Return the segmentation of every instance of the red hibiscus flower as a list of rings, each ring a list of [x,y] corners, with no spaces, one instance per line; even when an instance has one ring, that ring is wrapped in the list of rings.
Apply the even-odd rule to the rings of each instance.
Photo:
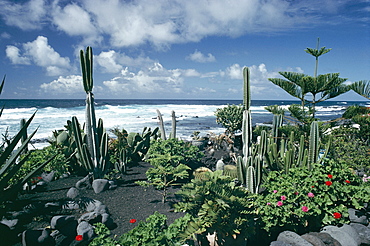
[[[342,216],[340,213],[336,212],[334,213],[333,214],[334,218],[336,219],[340,219]]]
[[[136,223],[137,220],[135,219],[130,219],[129,223]]]
[[[351,182],[349,180],[345,180],[345,182],[349,184]]]
[[[331,179],[332,178],[334,177],[330,174],[328,174],[327,177]]]
[[[77,235],[75,238],[76,241],[82,241],[83,240],[83,236],[81,235]]]
[[[332,182],[330,181],[326,181],[325,184],[325,185],[329,186],[332,185]]]

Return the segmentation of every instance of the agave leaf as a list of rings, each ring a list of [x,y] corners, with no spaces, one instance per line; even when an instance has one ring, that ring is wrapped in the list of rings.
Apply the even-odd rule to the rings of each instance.
[[[9,145],[5,148],[4,152],[0,155],[0,163],[5,163],[8,158],[11,154],[22,137],[24,133],[24,131],[26,131],[29,125],[33,119],[36,113],[36,111],[28,120],[17,134],[11,141]],[[0,175],[2,172],[3,167],[0,171]],[[32,137],[34,135],[33,133]]]

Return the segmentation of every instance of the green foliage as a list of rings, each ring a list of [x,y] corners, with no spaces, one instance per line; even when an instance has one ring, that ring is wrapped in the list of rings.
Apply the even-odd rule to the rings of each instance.
[[[159,139],[156,141],[152,141],[148,152],[146,158],[150,163],[150,159],[168,155],[171,156],[177,156],[179,162],[183,164],[187,164],[191,162],[197,162],[201,160],[203,154],[198,147],[194,146],[189,142],[186,142],[182,140],[174,139],[169,139],[165,140]]]
[[[350,86],[351,89],[360,95],[370,100],[370,81],[366,80],[361,80],[363,81],[359,81],[352,84]]]
[[[28,144],[35,133],[36,133],[37,129],[33,132],[26,138],[27,134],[27,129],[29,125],[33,119],[36,113],[36,111],[27,121],[23,122],[22,126],[18,133],[11,139],[6,139],[4,143],[1,144],[0,161],[0,204],[5,201],[15,199],[18,193],[21,189],[24,183],[25,183],[34,175],[50,162],[52,158],[43,163],[36,166],[26,174],[22,176],[20,176],[18,180],[11,185],[10,181],[19,170],[25,163],[29,155],[30,154],[26,154],[22,159],[19,158],[27,149]],[[0,85],[0,94],[1,94],[5,81],[5,75]],[[0,111],[0,117],[3,111],[3,107]],[[18,149],[17,146],[20,142],[22,141]]]
[[[55,177],[58,177],[65,173],[69,172],[69,166],[70,168],[69,162],[65,155],[59,151],[56,147],[52,146],[47,146],[46,148],[40,149],[31,150],[29,155],[27,159],[17,173],[13,176],[9,182],[11,184],[16,184],[21,178],[25,176],[29,173],[41,163],[53,157],[54,157],[42,170],[48,172],[55,171]]]
[[[156,189],[161,190],[162,198],[162,203],[166,202],[166,199],[168,195],[168,188],[172,185],[176,185],[176,181],[189,178],[188,170],[191,169],[186,165],[179,162],[183,158],[180,156],[172,156],[169,154],[165,155],[160,155],[149,159],[149,161],[154,167],[147,170],[146,174],[148,181],[136,181],[137,184],[144,186],[154,186]]]
[[[331,50],[324,47],[318,49],[319,41],[318,42],[316,49],[308,48],[305,51],[315,57],[316,61],[315,69],[313,77],[305,74],[293,72],[278,72],[284,79],[278,78],[269,78],[270,81],[283,89],[292,96],[297,98],[301,100],[302,112],[307,103],[312,107],[312,118],[315,118],[315,105],[320,102],[336,97],[350,90],[350,87],[344,84],[347,79],[339,77],[339,73],[332,73],[320,75],[317,75],[318,65],[318,57],[326,53]]]
[[[200,234],[204,236],[208,234],[216,232],[219,239],[224,239],[227,235],[229,236],[241,234],[242,237],[247,237],[253,233],[254,229],[254,201],[255,195],[249,194],[245,188],[235,185],[232,178],[227,176],[223,176],[221,171],[209,172],[204,173],[205,179],[194,179],[189,183],[185,184],[177,194],[182,198],[181,202],[175,205],[175,211],[186,212],[193,216],[194,220],[189,224],[187,229],[182,236],[189,237],[195,234]]]
[[[347,119],[351,119],[353,123],[359,124],[360,127],[358,137],[364,140],[365,141],[370,139],[370,108],[362,106],[354,105],[348,107],[343,115],[343,118]]]
[[[117,241],[109,236],[111,235],[110,231],[107,227],[107,226],[102,223],[97,223],[93,225],[95,226],[94,231],[97,236],[89,243],[89,246],[115,246],[117,245]]]
[[[189,214],[177,219],[168,227],[166,222],[167,218],[165,215],[156,212],[147,218],[145,222],[141,220],[138,225],[133,229],[127,233],[123,234],[118,241],[119,245],[124,246],[143,246],[141,245],[150,246],[179,246],[183,244],[179,243],[178,236],[184,229],[190,218]]]
[[[286,230],[291,230],[301,234],[310,231],[318,231],[323,225],[336,225],[349,222],[347,209],[351,207],[358,209],[363,208],[363,203],[369,201],[370,197],[369,188],[346,166],[337,164],[335,161],[326,161],[325,165],[314,164],[314,168],[310,171],[305,168],[299,167],[290,169],[288,173],[280,172],[270,172],[264,185],[266,189],[265,193],[257,199],[257,203],[259,219],[263,228],[270,232],[278,232]],[[334,216],[336,212],[340,214],[340,218]]]
[[[229,134],[233,134],[239,131],[241,131],[242,127],[243,113],[244,107],[241,105],[228,105],[225,107],[221,108],[217,108],[215,114],[216,118],[216,122],[226,128],[226,132]]]
[[[360,130],[350,127],[342,126],[334,130],[330,133],[333,137],[332,147],[330,153],[330,158],[342,165],[346,165],[356,170],[362,171],[366,173],[366,174],[370,174],[370,147],[367,141],[364,141],[361,137]]]

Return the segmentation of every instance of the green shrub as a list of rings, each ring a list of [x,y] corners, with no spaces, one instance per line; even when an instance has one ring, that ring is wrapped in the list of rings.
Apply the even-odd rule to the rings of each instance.
[[[216,232],[219,239],[224,239],[240,233],[242,237],[246,238],[254,233],[254,224],[255,212],[254,201],[255,195],[249,193],[245,188],[235,185],[231,177],[222,175],[222,171],[216,171],[214,172],[206,172],[203,179],[193,179],[190,183],[183,185],[182,189],[175,194],[181,197],[181,202],[175,205],[175,211],[188,213],[195,218],[187,229],[185,235],[190,236],[196,233],[204,237],[209,233],[211,234]]]
[[[242,105],[228,105],[225,107],[216,109],[215,115],[216,117],[216,122],[226,128],[227,133],[229,134],[233,134],[239,131],[241,131],[242,127],[243,115],[243,111],[244,109]]]
[[[184,229],[187,224],[190,220],[190,215],[186,215],[177,219],[168,227],[166,222],[167,216],[156,212],[147,218],[145,222],[141,220],[138,225],[133,229],[127,233],[123,234],[118,241],[119,245],[124,246],[143,246],[141,245],[150,246],[179,246],[184,244],[179,242],[178,236]]]
[[[330,158],[331,158],[340,164],[347,165],[355,170],[363,171],[368,174],[370,174],[370,147],[368,141],[364,141],[360,136],[360,130],[352,127],[342,126],[332,131],[333,139],[332,145],[330,153]]]
[[[30,171],[34,169],[42,163],[54,156],[55,156],[41,171],[49,172],[54,171],[55,173],[55,177],[58,177],[70,171],[69,168],[69,161],[60,150],[53,146],[48,146],[42,149],[37,149],[30,151],[30,154],[28,158],[19,170],[13,177],[10,181],[11,184],[19,182],[17,181],[31,172]]]
[[[174,139],[169,139],[165,140],[159,139],[155,141],[152,140],[147,156],[146,154],[146,158],[150,163],[150,159],[156,158],[160,156],[177,156],[179,163],[185,164],[189,164],[191,162],[199,162],[203,154],[198,147],[194,146],[189,142],[186,142],[182,140]]]
[[[281,172],[270,172],[264,185],[266,189],[265,193],[257,199],[258,212],[261,225],[267,232],[279,232],[285,230],[291,230],[300,233],[311,231],[318,231],[323,225],[336,225],[349,222],[348,217],[348,208],[352,207],[358,209],[363,208],[363,203],[369,201],[370,197],[370,187],[364,183],[347,167],[331,160],[322,165],[316,164],[310,172],[305,168],[292,168],[289,173],[285,174]]]

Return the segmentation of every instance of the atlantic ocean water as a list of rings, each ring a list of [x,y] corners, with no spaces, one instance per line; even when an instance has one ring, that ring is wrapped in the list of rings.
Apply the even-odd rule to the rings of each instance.
[[[191,139],[191,136],[194,131],[200,131],[202,136],[211,133],[219,134],[225,130],[222,126],[217,124],[215,114],[216,109],[232,104],[240,105],[242,100],[161,100],[157,99],[153,100],[117,100],[111,99],[103,100],[95,99],[95,106],[96,118],[103,118],[104,126],[107,130],[117,127],[120,129],[124,128],[129,132],[141,132],[144,127],[151,127],[152,129],[158,126],[158,122],[156,108],[162,113],[165,124],[166,135],[168,135],[171,129],[171,111],[174,110],[177,118],[177,136],[182,139]],[[10,137],[15,135],[19,129],[21,119],[27,119],[36,111],[36,115],[29,128],[29,133],[38,127],[38,129],[34,139],[38,139],[44,142],[51,137],[54,130],[64,129],[68,119],[71,120],[72,116],[76,116],[81,124],[84,122],[85,108],[85,99],[71,100],[9,100],[0,100],[0,106],[4,104],[4,110],[0,120],[0,132],[3,136],[7,131]],[[341,117],[346,108],[351,105],[357,105],[370,106],[370,102],[358,101],[327,101],[320,103],[317,107],[317,117],[323,120],[331,120]],[[294,103],[299,105],[300,101],[262,100],[252,100],[251,107],[253,124],[268,123],[272,121],[273,115],[263,108],[270,105],[278,105],[285,108]]]

